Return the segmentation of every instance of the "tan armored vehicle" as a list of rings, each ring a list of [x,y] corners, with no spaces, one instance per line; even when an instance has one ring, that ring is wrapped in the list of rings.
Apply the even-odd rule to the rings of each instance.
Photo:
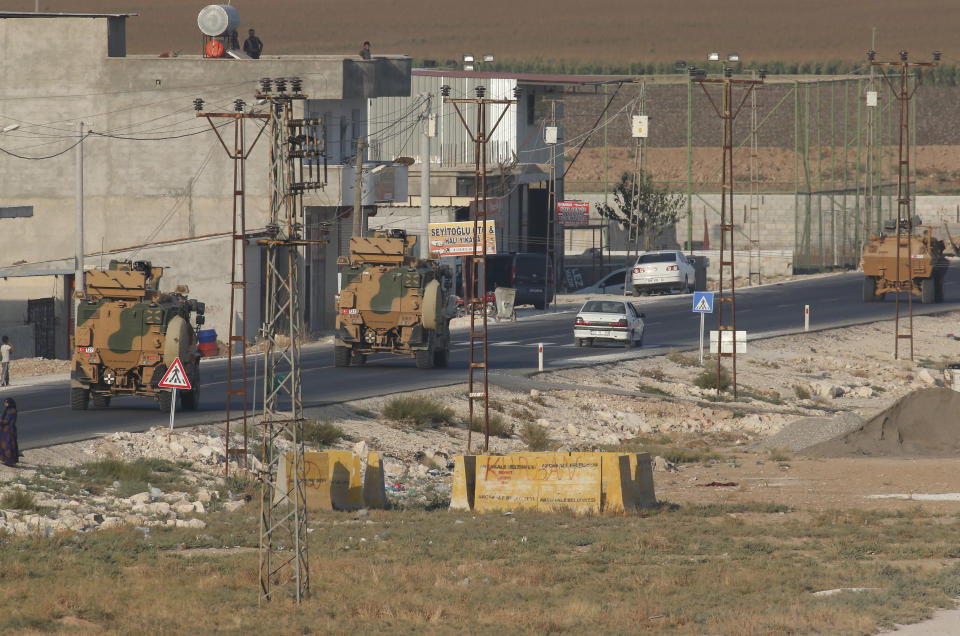
[[[897,266],[897,242],[896,221],[887,221],[880,236],[871,235],[863,250],[861,265],[864,272],[863,295],[864,302],[882,301],[888,292],[907,291],[920,297],[923,304],[939,303],[944,301],[944,280],[949,264],[944,255],[945,243],[933,237],[929,226],[920,227],[920,218],[914,218],[914,231],[908,235],[905,225],[901,232],[900,267]]]
[[[161,389],[157,386],[169,366],[179,357],[190,380],[193,390],[178,390],[183,409],[196,409],[199,402],[199,358],[195,328],[190,325],[191,313],[196,315],[195,322],[198,328],[204,321],[204,304],[186,297],[188,289],[179,285],[173,293],[161,293],[158,288],[163,269],[144,261],[111,261],[109,269],[86,272],[86,294],[78,304],[71,371],[71,407],[75,410],[87,409],[91,396],[96,407],[108,407],[112,397],[119,395],[137,395],[155,398],[161,410],[168,411],[171,406],[171,391]]]
[[[388,353],[415,358],[417,367],[422,369],[447,365],[450,345],[449,323],[453,296],[447,293],[448,273],[433,261],[424,261],[412,255],[417,238],[395,229],[375,232],[369,237],[352,237],[350,244],[350,265],[342,270],[341,289],[336,302],[335,367],[345,367],[351,364],[363,364],[370,353]]]

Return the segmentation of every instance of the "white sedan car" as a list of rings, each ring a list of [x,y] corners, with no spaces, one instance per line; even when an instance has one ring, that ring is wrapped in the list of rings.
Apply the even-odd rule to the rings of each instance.
[[[644,314],[640,312],[630,302],[618,300],[590,300],[585,303],[577,313],[574,325],[574,336],[577,346],[592,346],[595,340],[610,341],[623,343],[626,348],[631,348],[635,343],[642,347],[644,332]]]
[[[695,279],[695,271],[692,261],[680,251],[674,250],[660,250],[640,253],[632,272],[632,286],[636,295],[650,292],[675,290],[692,293],[694,289]]]

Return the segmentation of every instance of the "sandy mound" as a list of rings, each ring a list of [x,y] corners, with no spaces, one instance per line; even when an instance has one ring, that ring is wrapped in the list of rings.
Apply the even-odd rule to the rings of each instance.
[[[892,406],[849,433],[807,448],[803,453],[809,456],[830,457],[853,457],[860,456],[883,457],[960,457],[960,392],[942,388],[931,388],[913,392],[905,396]]]

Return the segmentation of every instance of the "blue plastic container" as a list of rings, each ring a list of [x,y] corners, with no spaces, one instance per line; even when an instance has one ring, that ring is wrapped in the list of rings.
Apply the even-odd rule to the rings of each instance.
[[[207,329],[205,330],[198,330],[198,343],[205,343],[216,342],[217,336],[215,329]]]

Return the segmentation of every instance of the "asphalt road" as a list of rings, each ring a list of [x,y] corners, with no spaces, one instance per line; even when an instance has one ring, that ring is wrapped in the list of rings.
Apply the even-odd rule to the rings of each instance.
[[[537,343],[543,343],[545,367],[551,369],[602,362],[631,357],[660,354],[673,349],[688,349],[699,344],[700,316],[692,312],[691,294],[632,298],[646,315],[644,347],[628,350],[610,343],[588,348],[576,348],[571,332],[577,306],[569,305],[547,313],[531,313],[512,323],[490,322],[488,343],[491,383],[508,384],[511,378],[538,370]],[[810,306],[810,329],[821,329],[891,319],[894,313],[894,301],[867,304],[861,301],[862,274],[848,273],[764,286],[741,288],[736,291],[736,328],[748,331],[748,339],[803,331],[805,304]],[[18,424],[21,447],[25,449],[91,438],[97,434],[119,431],[140,431],[169,422],[169,414],[160,412],[153,400],[142,398],[116,398],[109,408],[76,412],[69,408],[69,380],[62,377],[15,380],[13,387],[0,389],[0,396],[15,396],[20,412]],[[413,360],[385,355],[371,356],[364,367],[333,368],[332,345],[308,345],[301,350],[304,412],[328,404],[375,396],[467,382],[467,330],[454,330],[448,369],[416,370]],[[201,363],[201,407],[195,412],[177,411],[176,426],[186,426],[223,420],[226,402],[226,360],[210,359]],[[944,303],[932,305],[913,304],[915,315],[960,309],[960,276],[947,274]],[[262,401],[262,387],[251,382],[248,389],[251,414]],[[254,376],[254,364],[262,374],[263,357],[249,357],[250,376]],[[717,319],[715,314],[706,316],[706,329],[716,329]],[[881,348],[892,348],[895,340],[892,330],[889,339],[876,344]],[[236,396],[231,404],[234,416],[241,410],[241,404]]]

